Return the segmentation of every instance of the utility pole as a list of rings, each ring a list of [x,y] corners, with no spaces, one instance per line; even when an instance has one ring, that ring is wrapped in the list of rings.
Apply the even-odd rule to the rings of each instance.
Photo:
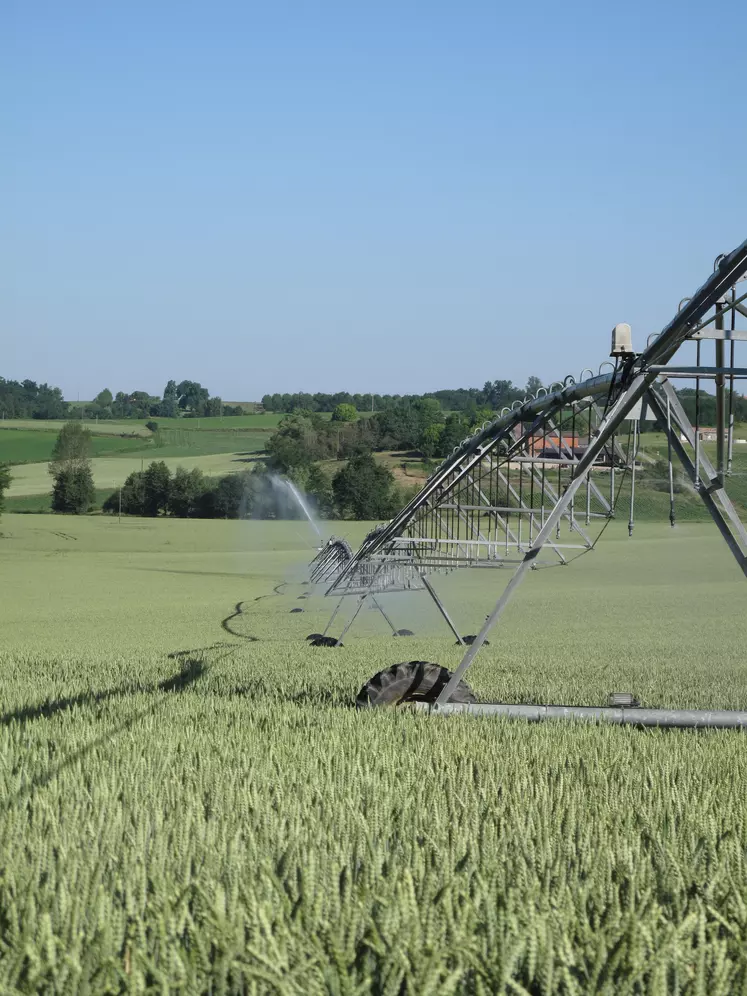
[[[119,493],[119,509],[118,520],[121,525],[122,503],[122,489],[120,484]]]

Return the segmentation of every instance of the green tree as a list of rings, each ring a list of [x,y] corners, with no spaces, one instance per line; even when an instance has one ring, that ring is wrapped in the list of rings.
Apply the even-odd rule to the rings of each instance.
[[[94,398],[94,404],[104,409],[110,409],[114,400],[111,392],[107,387]]]
[[[69,469],[85,465],[90,460],[91,438],[91,433],[78,422],[70,421],[63,426],[58,435],[52,453],[50,467],[50,472],[54,474],[55,470],[63,467]]]
[[[12,478],[10,471],[10,466],[7,464],[0,464],[0,512],[4,511],[5,503],[5,491],[9,488]]]
[[[366,424],[373,423],[373,427],[378,437],[378,446],[383,449],[391,449],[404,450],[417,447],[421,432],[424,427],[421,423],[417,410],[410,403],[402,402],[393,407],[386,409],[366,420]]]
[[[494,416],[493,412],[490,408],[484,407],[480,407],[475,410],[472,420],[473,425],[477,428],[481,427],[484,423],[492,420]]]
[[[136,391],[129,396],[129,401],[130,415],[135,418],[146,418],[151,415],[151,410],[155,404],[160,404],[159,399],[152,399],[148,392]]]
[[[121,488],[121,508],[125,514],[154,517],[168,509],[171,485],[171,473],[163,461],[153,461],[144,472],[133,472],[127,478]],[[116,491],[104,502],[103,511],[113,513],[118,512],[120,500],[120,492]]]
[[[206,518],[213,518],[234,519],[244,517],[251,504],[250,497],[251,493],[249,475],[243,474],[229,474],[219,479],[215,485],[204,492],[200,505],[200,515]]]
[[[181,467],[177,467],[169,488],[167,510],[172,516],[185,518],[200,517],[201,505],[207,486],[203,473],[199,468],[193,468],[190,472]]]
[[[313,498],[319,515],[324,518],[329,518],[333,515],[334,505],[334,495],[331,479],[318,464],[312,464],[308,472],[304,486],[304,491]]]
[[[65,424],[58,435],[52,454],[49,470],[54,480],[52,496],[52,509],[57,512],[72,514],[82,514],[88,511],[92,506],[95,493],[90,461],[91,433],[78,422],[71,421]]]
[[[299,471],[310,466],[314,462],[335,457],[338,448],[337,433],[342,430],[340,426],[336,427],[316,414],[299,415],[295,414],[284,418],[267,444],[268,464],[272,470],[290,475],[295,479]]]
[[[176,382],[173,380],[169,380],[164,390],[163,398],[158,407],[158,416],[166,418],[175,418],[180,414],[179,403],[179,399]]]
[[[461,413],[455,412],[447,416],[437,455],[444,457],[448,456],[453,450],[457,446],[469,435],[470,427],[468,420]]]
[[[66,514],[85,514],[93,507],[95,492],[93,478],[90,465],[70,468],[62,468],[55,474],[52,494],[51,505],[53,511]]]
[[[528,395],[535,396],[540,389],[544,386],[540,378],[533,375],[528,378],[525,390]]]
[[[332,414],[332,421],[341,422],[355,422],[358,418],[358,414],[357,410],[353,404],[340,403],[336,406]]]
[[[377,464],[371,453],[360,453],[352,458],[333,478],[332,487],[335,503],[341,516],[350,518],[366,520],[390,518],[396,511],[397,497],[392,473],[385,467]]]
[[[144,507],[145,503],[144,472],[137,471],[129,474],[123,485],[109,496],[103,504],[102,509],[105,513],[117,514],[120,508],[120,499],[122,512],[129,515],[145,515]]]
[[[129,398],[123,391],[118,391],[115,397],[112,406],[112,413],[115,418],[122,418],[130,416],[131,406]]]
[[[421,432],[430,425],[435,424],[442,424],[444,421],[444,417],[440,402],[436,398],[428,397],[423,397],[413,403],[413,407],[417,413],[419,425]]]
[[[153,461],[143,473],[143,495],[142,514],[148,516],[155,517],[161,512],[167,512],[169,505],[171,482],[171,476],[168,466],[162,461]]]
[[[444,432],[444,424],[433,423],[425,427],[421,435],[419,443],[419,447],[424,456],[428,458],[432,457],[438,452],[441,438]]]
[[[179,407],[183,410],[187,410],[196,415],[202,415],[209,398],[209,391],[196,382],[186,380],[179,383],[177,387],[178,401]]]

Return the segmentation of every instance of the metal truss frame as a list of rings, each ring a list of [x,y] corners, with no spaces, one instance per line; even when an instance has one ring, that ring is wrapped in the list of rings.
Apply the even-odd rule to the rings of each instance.
[[[449,457],[431,479],[437,483],[436,498],[413,502],[404,528],[390,540],[391,524],[379,527],[367,536],[361,548],[333,580],[327,595],[356,595],[361,598],[374,591],[425,589],[459,644],[465,643],[428,575],[447,572],[458,567],[504,567],[517,564],[540,524],[558,498],[562,475],[574,467],[579,460],[573,449],[576,430],[569,440],[561,422],[564,408],[567,421],[575,422],[581,408],[588,413],[587,424],[589,435],[602,416],[592,397],[585,397],[585,385],[578,385],[574,401],[555,391],[530,419],[522,412],[517,419],[515,408],[504,413],[477,454],[468,447],[457,461]],[[565,517],[578,542],[560,542],[560,536],[547,543],[551,556],[543,565],[566,564],[568,551],[576,553],[592,549],[593,542],[571,511]],[[589,473],[586,478],[586,523],[594,516],[606,520],[612,513],[612,503],[603,494]],[[610,447],[606,469],[614,475],[616,463],[624,467],[624,454]],[[556,442],[559,459],[545,454],[547,440]],[[557,470],[559,477],[556,488],[548,475]],[[592,495],[599,511],[591,512]],[[499,489],[506,495],[497,499]]]
[[[381,563],[362,563],[354,573],[345,573],[354,556],[351,548],[345,539],[332,536],[319,550],[310,563],[309,582],[313,584],[335,584],[340,576],[345,574],[347,581],[345,589],[322,635],[326,636],[342,605],[343,598],[348,595],[358,595],[359,600],[352,618],[347,623],[337,641],[338,646],[358,615],[366,598],[370,598],[373,605],[383,617],[395,636],[400,634],[375,594],[399,592],[428,588],[419,573],[406,565]]]
[[[583,476],[591,467],[622,421],[645,396],[659,418],[666,425],[668,441],[679,457],[742,571],[747,577],[747,534],[724,488],[722,468],[725,430],[723,419],[717,424],[720,469],[718,473],[698,445],[698,434],[693,429],[676,394],[666,378],[679,370],[666,367],[682,345],[715,319],[717,333],[725,310],[733,310],[741,300],[737,298],[735,284],[747,274],[747,239],[731,253],[720,257],[713,273],[642,354],[630,357],[621,373],[614,398],[609,405],[597,433],[576,466],[574,476],[506,586],[476,638],[438,697],[436,705],[441,708],[448,703],[459,682],[535,561],[583,481]],[[674,419],[693,446],[695,455],[692,461],[671,424]],[[740,376],[736,371],[721,367],[715,368],[714,375],[722,380],[727,376]],[[702,322],[708,311],[715,306],[717,314],[707,322]],[[707,480],[701,480],[701,468]],[[655,384],[664,377],[661,387]],[[723,398],[720,407],[723,413]]]
[[[329,583],[338,577],[347,564],[353,557],[353,550],[345,539],[333,536],[318,550],[316,555],[309,564],[309,580],[311,584],[322,583]]]
[[[682,301],[676,315],[640,354],[626,353],[611,370],[576,382],[572,378],[513,406],[461,444],[432,474],[419,494],[388,523],[372,532],[330,585],[327,595],[342,595],[328,628],[347,593],[359,595],[358,605],[344,632],[348,631],[368,594],[373,595],[379,574],[401,567],[418,576],[437,607],[461,644],[462,640],[427,575],[468,566],[512,567],[514,573],[437,700],[435,709],[454,711],[463,707],[448,704],[453,692],[529,571],[551,563],[563,565],[568,549],[584,552],[595,544],[576,519],[574,501],[581,487],[586,487],[585,525],[615,515],[615,472],[632,473],[630,528],[632,532],[638,421],[642,402],[665,429],[669,452],[676,455],[740,567],[747,578],[747,533],[726,491],[725,480],[731,468],[733,433],[731,399],[727,416],[726,383],[730,383],[732,399],[735,379],[747,377],[747,370],[734,366],[734,343],[747,338],[747,334],[735,329],[734,316],[747,316],[746,293],[738,297],[736,285],[747,273],[747,240],[730,253],[718,258],[714,271],[693,296]],[[717,467],[712,464],[699,444],[698,426],[693,427],[670,380],[713,378],[716,384],[717,424]],[[688,340],[697,343],[698,361],[695,367],[669,365],[678,351]],[[715,339],[716,364],[709,368],[700,363],[700,341]],[[624,452],[617,435],[626,419],[631,423],[634,449]],[[538,434],[555,439],[555,456],[534,450]],[[588,433],[584,447],[577,447],[575,417],[586,418]],[[565,521],[581,542],[575,544],[559,543],[561,521]],[[609,500],[597,484],[602,472],[611,479]],[[548,467],[558,467],[557,487],[548,477]],[[485,710],[524,708],[485,704]],[[505,501],[497,500],[497,485],[504,489]],[[730,343],[730,361],[725,364],[725,343]],[[725,315],[731,314],[731,329],[724,328]],[[518,469],[520,486],[509,478]],[[535,500],[538,487],[543,495],[538,508]],[[529,482],[529,497],[523,487],[525,474]],[[569,438],[568,421],[575,421]]]

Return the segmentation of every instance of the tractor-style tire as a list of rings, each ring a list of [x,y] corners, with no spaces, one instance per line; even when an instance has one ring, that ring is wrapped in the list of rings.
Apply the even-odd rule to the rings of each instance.
[[[310,641],[310,646],[315,647],[329,647],[334,648],[338,647],[342,648],[344,645],[340,643],[338,645],[338,637],[320,636]]]
[[[427,702],[434,703],[452,675],[449,670],[435,663],[420,661],[412,661],[394,665],[380,672],[363,685],[356,698],[356,707],[360,709],[396,705],[407,702]],[[469,686],[461,680],[450,699],[453,703],[473,703],[477,701]]]

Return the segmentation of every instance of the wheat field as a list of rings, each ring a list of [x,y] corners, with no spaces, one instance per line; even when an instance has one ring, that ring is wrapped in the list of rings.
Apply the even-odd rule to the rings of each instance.
[[[412,639],[393,639],[378,612],[364,611],[340,650],[308,648],[303,637],[325,625],[332,607],[303,583],[314,539],[303,523],[134,520],[5,515],[0,523],[0,576],[3,592],[0,658],[0,992],[241,992],[261,994],[747,993],[747,742],[740,732],[662,732],[551,723],[534,726],[492,718],[431,717],[400,711],[357,713],[351,706],[358,688],[371,674],[399,660],[424,659],[455,667],[460,652],[432,606],[418,593],[383,598],[394,624],[416,630]],[[487,700],[603,703],[609,691],[633,690],[644,704],[747,707],[743,581],[708,526],[640,526],[632,541],[613,525],[597,550],[571,566],[533,574],[467,675],[476,695]],[[475,632],[506,580],[505,572],[471,571],[434,580],[464,632]],[[356,545],[367,524],[334,523]]]

